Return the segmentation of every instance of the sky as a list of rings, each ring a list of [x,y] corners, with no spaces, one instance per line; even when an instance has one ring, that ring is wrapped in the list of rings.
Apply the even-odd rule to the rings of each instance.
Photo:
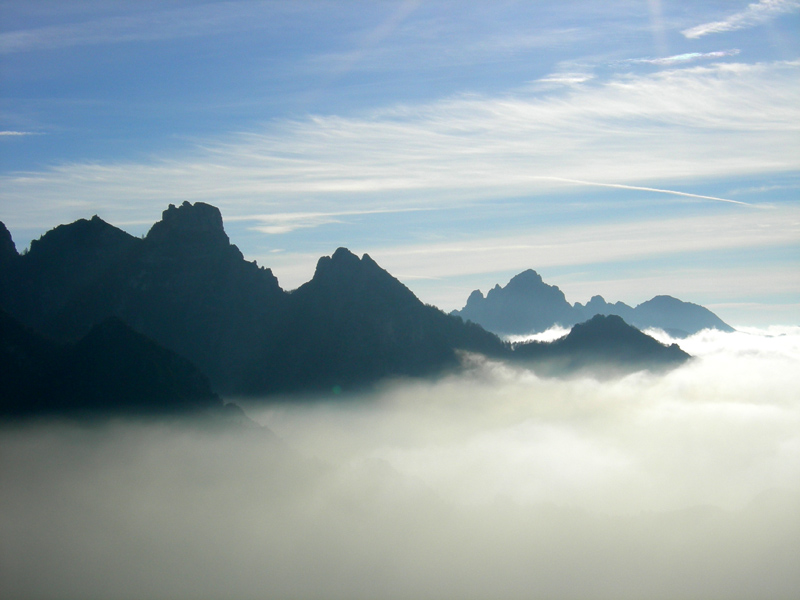
[[[796,0],[480,2],[461,1],[329,2],[26,1],[0,1],[0,219],[8,226],[20,251],[53,226],[95,215],[135,235],[144,235],[169,204],[202,201],[220,207],[228,235],[246,257],[272,269],[285,289],[294,289],[312,277],[317,259],[341,246],[372,257],[425,301],[448,311],[462,307],[473,288],[485,291],[530,267],[563,290],[570,302],[585,302],[595,294],[634,305],[661,293],[708,306],[732,326],[800,325],[800,1]]]

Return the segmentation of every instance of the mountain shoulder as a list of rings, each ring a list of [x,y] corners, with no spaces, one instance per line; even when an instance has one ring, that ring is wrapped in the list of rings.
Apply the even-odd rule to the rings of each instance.
[[[75,344],[58,344],[28,329],[5,312],[0,310],[0,360],[3,366],[0,384],[0,414],[5,418],[38,416],[101,415],[153,415],[197,413],[224,410],[224,404],[212,390],[206,377],[188,361],[133,330],[118,318],[110,318],[93,327],[89,334]]]
[[[665,345],[630,325],[617,315],[596,315],[589,320],[575,325],[567,335],[552,342],[539,342],[535,341],[513,344],[513,357],[531,366],[535,372],[548,375],[565,375],[577,373],[590,373],[603,378],[607,378],[643,370],[655,372],[670,370],[692,358],[676,344]]]

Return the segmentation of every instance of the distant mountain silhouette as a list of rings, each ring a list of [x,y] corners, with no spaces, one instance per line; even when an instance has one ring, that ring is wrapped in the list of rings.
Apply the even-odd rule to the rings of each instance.
[[[112,317],[93,327],[86,337],[73,344],[56,344],[30,330],[0,309],[0,417],[19,417],[37,415],[107,415],[124,414],[151,415],[207,412],[226,413],[222,401],[213,393],[206,377],[186,360],[133,330],[117,318]]]
[[[636,326],[642,328],[652,327],[661,329],[678,337],[682,337],[704,329],[716,329],[722,331],[731,332],[735,330],[711,311],[700,305],[682,301],[667,295],[659,295],[635,307],[631,323]]]
[[[558,287],[546,284],[534,270],[527,270],[513,277],[504,289],[497,285],[489,291],[485,299],[479,290],[472,291],[463,310],[455,312],[466,320],[474,322],[493,332],[504,334],[519,332],[521,326],[527,331],[544,331],[556,323],[571,325],[577,322],[575,311]]]
[[[633,308],[621,302],[609,304],[600,296],[595,296],[585,305],[578,303],[570,305],[559,288],[545,283],[535,271],[527,270],[511,279],[505,288],[496,285],[485,297],[478,289],[471,293],[463,309],[450,313],[479,324],[489,330],[501,335],[520,335],[542,332],[555,325],[567,327],[590,319],[596,315],[616,315],[640,329],[659,328],[676,337],[685,337],[704,329],[717,329],[723,331],[734,330],[707,308],[668,296],[658,296]]]
[[[514,359],[535,365],[536,372],[559,375],[581,372],[590,372],[595,375],[610,377],[642,370],[658,371],[675,368],[691,357],[675,344],[666,346],[627,323],[617,315],[595,315],[592,319],[574,326],[567,335],[550,343],[534,342],[514,344]]]
[[[84,348],[110,327],[117,327],[117,338],[126,337],[119,327],[127,327],[191,362],[210,379],[213,389],[222,394],[251,396],[310,391],[336,393],[372,384],[386,378],[436,375],[459,366],[461,350],[509,360],[517,353],[506,343],[480,326],[421,303],[411,291],[366,255],[360,258],[344,248],[319,259],[313,279],[292,292],[283,291],[271,271],[246,260],[225,234],[219,209],[200,202],[169,207],[142,240],[127,234],[96,217],[57,227],[32,243],[28,253],[18,254],[5,227],[0,228],[0,307],[39,334],[71,348]],[[565,320],[578,314],[556,287],[547,285],[531,270],[516,277],[506,289],[496,288],[487,297],[494,303],[512,297],[507,314],[544,328],[554,320]],[[91,364],[71,362],[77,383],[84,376],[102,383],[102,375],[91,371]],[[140,347],[134,338],[127,337],[130,348]],[[102,364],[102,352],[88,352]],[[531,307],[530,296],[540,299]],[[65,381],[63,373],[54,379]]]

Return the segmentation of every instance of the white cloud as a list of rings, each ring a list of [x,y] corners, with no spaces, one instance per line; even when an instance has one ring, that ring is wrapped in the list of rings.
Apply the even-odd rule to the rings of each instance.
[[[417,208],[410,209],[396,208],[394,209],[379,209],[344,211],[325,213],[302,212],[296,213],[280,213],[240,216],[228,219],[226,221],[249,221],[258,223],[249,227],[249,229],[269,234],[282,234],[305,228],[311,228],[334,223],[340,223],[342,217],[384,214],[393,214],[409,212],[418,212],[431,209]]]
[[[693,52],[657,58],[648,58],[628,59],[619,62],[624,63],[633,63],[652,64],[660,66],[674,66],[679,64],[692,62],[700,60],[705,60],[722,58],[739,55],[740,50],[736,49],[717,51],[703,53]]]
[[[491,238],[483,237],[467,240],[371,249],[370,254],[391,272],[446,277],[494,271],[498,265],[513,271],[535,268],[641,259],[661,255],[776,246],[795,244],[800,234],[800,212],[793,207],[769,209],[748,208],[726,214],[667,219],[639,220],[627,222],[527,229]]]
[[[768,21],[779,15],[800,10],[800,2],[796,0],[760,0],[759,2],[750,4],[742,11],[734,14],[722,20],[703,24],[682,31],[683,35],[691,40],[710,34],[739,30],[759,25]]]
[[[800,333],[799,329],[743,334],[700,334],[687,341],[699,359],[663,377],[638,375],[603,384],[590,379],[547,380],[517,369],[475,359],[467,375],[389,385],[374,395],[345,402],[272,403],[251,412],[281,435],[284,446],[254,432],[212,430],[175,424],[115,423],[85,427],[58,423],[5,426],[0,433],[0,560],[4,566],[0,592],[4,598],[334,598],[621,598],[756,598],[796,599],[800,584],[796,567],[800,556],[800,403]]]

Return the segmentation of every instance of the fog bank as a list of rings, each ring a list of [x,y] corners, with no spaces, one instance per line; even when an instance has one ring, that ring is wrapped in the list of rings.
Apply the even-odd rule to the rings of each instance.
[[[543,379],[525,370],[469,356],[468,372],[434,382],[394,382],[369,397],[313,402],[245,405],[249,415],[275,433],[209,429],[185,425],[117,422],[89,427],[55,423],[3,428],[0,439],[0,596],[7,598],[653,598],[795,598],[800,589],[800,328],[727,334],[703,332],[678,343],[697,358],[665,376],[638,374],[612,381]]]

